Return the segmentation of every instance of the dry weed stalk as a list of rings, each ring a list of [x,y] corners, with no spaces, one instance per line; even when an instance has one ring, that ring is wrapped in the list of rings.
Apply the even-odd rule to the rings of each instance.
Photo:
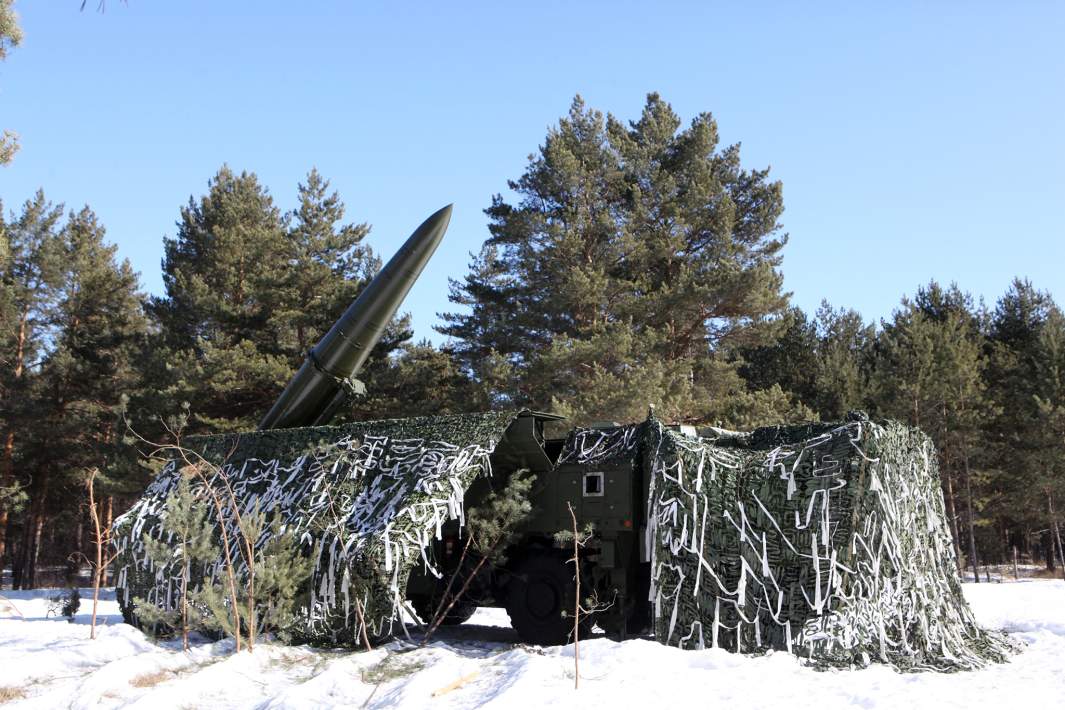
[[[110,565],[116,558],[119,552],[111,550],[111,528],[102,529],[100,518],[95,499],[95,480],[99,473],[99,469],[94,468],[89,471],[86,481],[89,503],[89,510],[94,529],[95,559],[93,566],[93,599],[90,628],[90,639],[96,639],[95,635],[99,593],[103,576]]]
[[[573,532],[573,556],[569,561],[575,564],[575,584],[574,617],[573,638],[574,642],[575,690],[579,688],[579,626],[581,609],[580,600],[580,558],[579,551],[584,543],[578,530],[577,521],[571,503],[567,500],[567,508],[571,517]]]

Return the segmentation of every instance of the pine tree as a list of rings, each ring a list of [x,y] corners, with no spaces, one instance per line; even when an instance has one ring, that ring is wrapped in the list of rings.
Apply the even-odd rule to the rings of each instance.
[[[957,524],[959,519],[955,481],[960,481],[965,508],[967,554],[975,577],[978,563],[976,531],[981,505],[979,486],[987,466],[980,425],[989,413],[984,381],[984,337],[976,327],[971,299],[956,289],[946,306],[930,314],[926,305],[930,302],[942,303],[940,286],[933,282],[920,291],[915,301],[905,299],[890,322],[884,322],[875,346],[874,399],[879,414],[899,419],[922,429],[931,436],[938,449],[945,498],[956,545],[963,539]]]
[[[812,398],[803,400],[817,411],[823,420],[840,420],[851,410],[865,407],[870,396],[869,383],[872,349],[875,338],[875,326],[864,322],[860,314],[853,310],[845,309],[834,309],[827,301],[823,301],[816,314],[816,331],[815,368]]]
[[[721,422],[727,423],[730,428],[741,430],[749,430],[759,427],[776,425],[782,423],[815,421],[818,415],[803,403],[777,385],[773,385],[766,389],[735,393],[727,400]]]
[[[840,421],[849,411],[867,406],[869,397],[869,374],[872,344],[875,336],[875,326],[865,323],[856,311],[844,309],[835,309],[824,300],[812,320],[798,308],[790,309],[784,320],[786,329],[773,344],[741,349],[742,365],[739,372],[755,391],[766,391],[775,386],[814,411],[821,420]]]
[[[0,290],[0,334],[11,333],[11,326],[18,320],[18,309],[15,299],[14,289],[9,287],[6,277],[12,266],[12,257],[10,243],[3,211],[3,205],[0,201],[0,285],[4,286]],[[20,507],[24,500],[24,494],[14,476],[6,457],[6,448],[0,457],[0,568],[5,564],[5,553],[6,529],[9,512]],[[6,376],[0,378],[0,402],[8,406],[5,394],[9,379],[6,375],[8,363],[6,361],[7,351],[6,346],[0,353],[0,365]],[[0,415],[0,433],[6,443],[8,435],[12,436],[10,444],[13,449],[14,441],[13,435]]]
[[[987,374],[988,392],[998,412],[984,424],[985,435],[991,446],[991,457],[997,471],[996,484],[1001,493],[998,509],[1008,527],[1026,532],[1019,539],[1026,545],[1029,530],[1044,530],[1041,543],[1048,568],[1054,569],[1056,540],[1048,524],[1053,503],[1056,477],[1052,459],[1060,450],[1061,442],[1054,442],[1046,426],[1053,432],[1055,394],[1053,333],[1043,334],[1060,311],[1049,294],[1038,290],[1029,281],[1017,279],[997,303],[989,322],[988,369]]]
[[[382,265],[364,241],[370,230],[367,224],[342,224],[346,208],[337,193],[329,191],[329,182],[313,168],[304,182],[298,185],[298,206],[290,215],[286,236],[290,262],[295,268],[287,269],[276,291],[277,304],[271,315],[273,331],[286,336],[284,345],[292,359],[301,358],[332,325],[337,318]]]
[[[293,368],[299,367],[306,355],[381,268],[381,261],[364,242],[371,228],[365,224],[343,224],[345,206],[335,191],[330,192],[328,182],[313,168],[298,189],[298,206],[290,216],[290,226],[287,233],[294,267],[288,270],[287,279],[282,285],[282,302],[275,312],[276,332],[288,335],[288,359]],[[394,355],[400,353],[412,336],[409,316],[401,315],[391,321],[358,376],[375,393],[400,386]],[[374,404],[373,395],[352,402],[339,413],[338,420],[378,418],[386,414]]]
[[[426,339],[417,344],[404,344],[397,355],[385,364],[389,368],[373,380],[365,397],[354,402],[349,416],[356,420],[382,419],[460,413],[486,410],[491,408],[483,389],[469,379],[448,350],[435,347]]]
[[[716,123],[708,113],[697,116],[686,129],[667,103],[651,93],[639,120],[627,125],[587,108],[579,97],[530,162],[521,178],[508,184],[521,198],[515,206],[496,195],[488,211],[491,235],[462,283],[452,282],[451,301],[470,310],[443,314],[443,333],[453,338],[453,349],[463,368],[489,390],[493,404],[549,406],[573,416],[576,421],[640,417],[650,400],[670,419],[719,419],[724,415],[727,396],[747,390],[727,354],[731,348],[758,345],[774,333],[787,302],[777,268],[786,237],[780,233],[781,185],[768,179],[768,171],[746,171],[740,165],[738,145],[719,149]]]
[[[61,265],[48,315],[49,339],[25,391],[25,409],[19,416],[24,433],[19,445],[23,471],[32,478],[29,515],[24,522],[20,582],[30,587],[41,550],[41,532],[47,519],[61,524],[66,547],[51,551],[59,559],[66,557],[65,551],[79,552],[77,540],[83,520],[78,509],[85,470],[98,467],[108,472],[103,478],[102,515],[109,525],[114,494],[134,494],[143,488],[144,477],[135,462],[134,452],[123,444],[120,416],[124,396],[140,385],[136,364],[142,356],[147,329],[138,280],[128,262],[117,263],[115,246],[104,243],[105,231],[89,208],[70,214],[55,243],[55,258]]]
[[[166,366],[158,369],[167,376],[167,409],[174,410],[182,401],[193,404],[191,431],[250,430],[291,373],[285,349],[275,329],[268,328],[285,271],[290,267],[282,215],[253,173],[236,174],[225,165],[209,183],[208,194],[182,209],[176,237],[164,239],[163,276],[166,296],[154,299],[152,309],[161,327],[162,339],[157,350]]]
[[[0,61],[5,60],[9,49],[19,45],[22,39],[22,32],[18,24],[18,19],[13,7],[13,0],[0,0]],[[18,148],[18,142],[16,134],[8,130],[4,130],[0,136],[0,165],[4,165],[10,162]]]
[[[790,307],[781,319],[781,333],[771,343],[737,350],[741,362],[739,373],[753,390],[767,390],[775,385],[812,407],[818,398],[817,377],[819,366],[817,355],[819,345],[817,327],[799,307]]]
[[[163,337],[154,371],[167,384],[164,409],[175,412],[182,402],[192,403],[192,432],[240,431],[254,428],[312,347],[381,266],[364,241],[368,226],[343,224],[344,207],[336,193],[328,190],[328,182],[313,170],[299,189],[299,208],[284,217],[253,173],[236,174],[224,166],[210,182],[207,195],[183,209],[176,237],[165,240],[164,279],[167,294],[152,303]],[[389,371],[388,354],[411,337],[406,320],[392,323],[361,376],[372,379]],[[139,406],[143,411],[159,414],[159,400],[147,402]]]
[[[414,607],[427,626],[423,639],[424,644],[442,623],[464,605],[464,598],[471,584],[485,565],[501,566],[507,561],[506,550],[521,535],[520,526],[533,512],[530,494],[536,477],[525,468],[511,473],[502,487],[489,492],[479,504],[468,512],[466,533],[467,541],[459,560],[447,582],[435,597],[414,599]],[[468,610],[456,613],[457,618],[468,617]]]
[[[301,594],[305,594],[314,564],[313,556],[303,555],[298,538],[290,531],[285,530],[279,518],[275,518],[269,523],[267,540],[255,555],[255,596],[257,633],[273,630],[284,638],[288,637],[295,620],[295,610]],[[259,524],[259,529],[266,529],[264,516]]]
[[[0,269],[6,270],[10,261],[11,255],[9,241],[6,230],[6,221],[4,216],[2,199],[0,201]],[[8,301],[8,296],[5,291],[0,297],[0,306]],[[1,318],[6,311],[0,311]],[[0,326],[3,326],[3,320],[0,320]]]
[[[4,226],[7,256],[0,274],[3,327],[0,337],[0,421],[3,450],[0,456],[0,488],[5,491],[5,500],[0,500],[0,563],[10,556],[12,544],[7,535],[12,528],[11,512],[25,502],[28,492],[33,496],[31,521],[26,521],[21,527],[20,558],[29,543],[39,536],[43,521],[43,507],[46,491],[41,481],[30,477],[29,467],[22,465],[21,437],[34,433],[27,424],[32,408],[32,392],[37,374],[36,364],[45,354],[48,342],[54,338],[53,327],[63,273],[62,244],[60,233],[63,208],[49,202],[41,190],[27,201],[19,215],[12,214]],[[12,560],[16,586],[21,583],[23,565]],[[33,490],[27,490],[32,480]]]
[[[1058,561],[1062,566],[1062,574],[1065,578],[1065,551],[1062,540],[1062,503],[1065,499],[1065,317],[1060,310],[1054,309],[1049,312],[1038,338],[1033,379],[1034,397],[1037,409],[1037,418],[1032,429],[1033,441],[1031,463],[1038,490],[1046,499],[1046,515],[1050,526],[1051,546],[1057,548]]]
[[[264,513],[256,509],[241,515],[238,524],[241,539],[237,541],[245,558],[240,567],[241,586],[236,598],[240,611],[239,632],[247,642],[246,648],[253,651],[256,638],[265,631],[275,631],[287,637],[295,620],[294,613],[300,594],[304,593],[313,565],[313,558],[303,554],[297,538],[284,528],[278,517],[268,524]],[[204,619],[205,627],[236,637],[238,626],[227,589],[220,580],[204,580],[203,585],[193,595],[194,602],[210,612]],[[243,551],[250,550],[250,559]]]

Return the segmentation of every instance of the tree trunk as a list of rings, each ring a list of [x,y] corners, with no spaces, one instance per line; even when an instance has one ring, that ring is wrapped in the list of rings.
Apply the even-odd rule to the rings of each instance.
[[[945,472],[943,479],[943,483],[946,489],[946,500],[949,526],[952,534],[952,540],[956,558],[955,560],[958,573],[961,574],[963,569],[962,564],[962,556],[960,544],[960,535],[957,522],[958,518],[956,510],[955,497],[952,476],[949,472]]]
[[[14,543],[14,538],[13,533],[15,528],[13,518],[7,517],[3,530],[5,540],[12,541],[6,548],[8,553],[6,560],[13,572],[15,555],[13,553],[15,548]],[[5,563],[4,558],[0,558],[0,570],[4,569]]]
[[[103,533],[101,529],[99,515],[94,497],[94,483],[96,472],[94,468],[87,483],[89,500],[89,509],[92,517],[94,528],[95,554],[95,563],[93,567],[93,602],[90,626],[90,639],[95,639],[96,619],[101,581],[101,574],[103,566]]]
[[[575,515],[571,505],[567,501],[567,507],[572,519],[574,542],[574,555],[572,561],[575,566],[575,589],[573,635],[574,645],[575,690],[579,688],[579,627],[581,607],[580,602],[580,579],[581,575],[580,564],[580,536]]]
[[[1001,554],[999,556],[999,564],[1005,564],[1011,547],[1010,536],[1010,532],[1003,522],[1002,526],[1003,538],[1003,545]]]
[[[84,557],[84,523],[80,516],[76,528],[74,557],[77,561],[77,576],[80,583],[80,571]]]
[[[25,589],[24,581],[27,551],[31,537],[31,519],[29,515],[24,515],[22,523],[21,538],[18,542],[16,553],[13,557],[12,571],[13,579],[13,590]]]
[[[4,437],[3,458],[3,471],[0,475],[0,488],[6,488],[14,484],[13,465],[14,433],[9,431]],[[7,552],[7,530],[9,519],[9,512],[6,506],[1,506],[0,511],[0,569],[3,568]]]
[[[1063,550],[1063,545],[1058,524],[1056,519],[1052,524],[1054,540],[1058,555],[1058,562],[1061,568],[1062,576],[1063,580],[1065,580],[1065,550]]]
[[[1056,571],[1056,567],[1052,532],[1048,529],[1041,534],[1040,539],[1040,546],[1043,553],[1047,571],[1052,572]]]
[[[7,554],[7,532],[9,519],[8,510],[0,510],[0,575],[6,566]],[[2,581],[0,581],[0,589],[3,589]]]
[[[27,526],[27,547],[25,557],[25,569],[23,575],[23,589],[32,589],[37,587],[36,572],[40,555],[40,544],[45,521],[45,510],[50,484],[50,474],[46,469],[41,471],[35,476],[32,488],[32,497],[31,516]]]
[[[969,540],[970,565],[973,571],[974,578],[974,582],[979,583],[978,562],[975,539],[975,530],[972,501],[971,477],[968,460],[968,456],[966,453],[963,457],[967,503],[967,509]]]
[[[36,573],[38,566],[40,555],[41,541],[45,516],[42,509],[36,513],[34,521],[33,541],[29,557],[28,568],[28,588],[32,589],[37,587]]]
[[[19,552],[17,576],[17,588],[25,590],[34,589],[36,582],[35,575],[38,556],[38,548],[43,527],[43,516],[39,514],[35,505],[25,520],[22,543]]]
[[[49,525],[47,528],[45,548],[50,552],[52,561],[54,557],[57,546],[56,536],[57,534],[57,525]]]
[[[1051,530],[1053,538],[1052,543],[1052,548],[1056,546],[1058,557],[1058,561],[1061,565],[1063,579],[1065,579],[1065,551],[1063,551],[1061,536],[1053,505],[1052,496],[1048,491],[1047,495],[1048,505],[1048,511],[1051,523]]]
[[[190,649],[189,640],[188,601],[188,583],[191,572],[188,557],[188,540],[186,536],[182,543],[183,570],[181,582],[181,613],[182,635],[182,645],[183,651],[188,652]]]
[[[24,307],[20,315],[19,326],[16,338],[16,352],[14,361],[13,380],[18,381],[24,372],[25,348],[29,313],[28,308]],[[13,452],[15,436],[14,431],[8,431],[4,438],[2,470],[0,470],[0,487],[6,487],[14,484]],[[9,520],[9,512],[5,506],[0,506],[0,571],[3,567],[7,550],[7,531]],[[12,570],[14,576],[15,570],[14,559],[12,555]]]
[[[114,500],[113,496],[106,497],[105,520],[104,530],[110,540],[110,532],[113,522],[113,504]],[[108,586],[108,578],[110,571],[110,566],[106,566],[103,572],[103,578],[104,586]],[[110,555],[110,550],[105,551],[105,555]]]

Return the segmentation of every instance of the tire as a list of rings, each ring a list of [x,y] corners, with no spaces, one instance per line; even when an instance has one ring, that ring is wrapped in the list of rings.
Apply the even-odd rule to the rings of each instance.
[[[478,607],[476,604],[460,598],[447,612],[441,622],[441,626],[452,626],[461,624],[470,619]],[[419,618],[427,625],[432,623],[433,617],[439,604],[439,597],[435,594],[433,597],[421,596],[412,597],[410,601]]]
[[[568,642],[573,629],[572,615],[575,595],[575,586],[572,565],[567,564],[561,557],[548,554],[540,554],[525,559],[517,567],[507,587],[506,600],[506,609],[513,627],[523,642],[540,645],[559,645]],[[590,626],[590,618],[582,627],[582,633]]]

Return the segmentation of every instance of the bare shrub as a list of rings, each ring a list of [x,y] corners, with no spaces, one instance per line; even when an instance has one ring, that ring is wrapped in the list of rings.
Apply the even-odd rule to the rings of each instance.
[[[22,688],[11,686],[0,686],[0,704],[11,702],[26,698],[26,693]]]
[[[142,688],[153,687],[166,680],[170,677],[170,673],[166,671],[153,671],[136,676],[130,680],[130,685],[137,688]]]

